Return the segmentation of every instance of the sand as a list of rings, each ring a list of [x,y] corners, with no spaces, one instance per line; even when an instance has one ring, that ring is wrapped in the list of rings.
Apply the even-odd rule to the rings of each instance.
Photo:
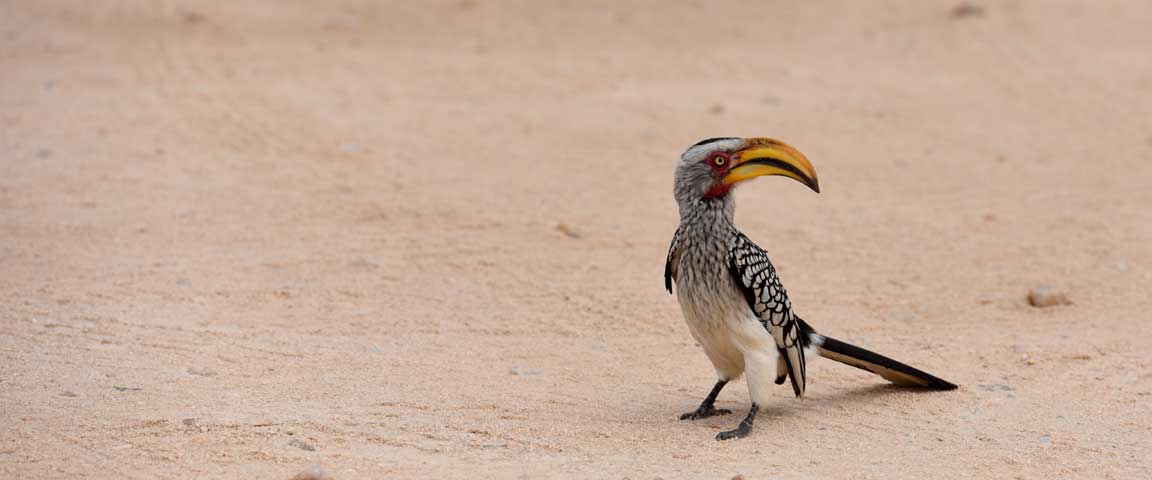
[[[1090,1],[864,2],[631,3],[282,1],[9,1],[0,2],[0,472],[7,478],[338,478],[1148,478],[1152,472],[1152,80],[1152,5],[1145,1]],[[891,355],[962,385],[952,393],[897,389],[864,372],[826,361],[809,365],[808,397],[799,402],[781,385],[746,440],[717,443],[712,436],[738,422],[749,402],[742,380],[724,391],[717,405],[736,414],[694,422],[679,421],[710,389],[715,374],[662,285],[664,255],[678,218],[671,192],[672,168],[682,150],[701,138],[732,135],[781,137],[807,154],[819,172],[822,194],[783,178],[760,179],[738,190],[737,224],[772,255],[797,311],[822,332]],[[1070,304],[1033,308],[1027,294],[1041,286],[1065,294]]]

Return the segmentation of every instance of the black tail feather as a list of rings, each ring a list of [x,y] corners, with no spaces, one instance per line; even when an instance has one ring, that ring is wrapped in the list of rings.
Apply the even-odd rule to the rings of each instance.
[[[798,319],[801,332],[803,336],[814,342],[823,339],[818,349],[819,355],[878,375],[898,385],[933,389],[938,390],[952,390],[958,388],[957,385],[900,362],[879,354],[841,341],[836,339],[818,334],[803,319]],[[777,378],[777,383],[781,383],[781,379]]]
[[[956,389],[957,385],[898,361],[865,349],[825,336],[818,350],[821,356],[874,373],[898,385],[905,386],[920,387],[938,390],[951,390]]]

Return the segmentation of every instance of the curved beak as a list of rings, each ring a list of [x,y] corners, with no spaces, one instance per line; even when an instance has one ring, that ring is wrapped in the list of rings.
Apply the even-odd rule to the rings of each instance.
[[[792,178],[806,185],[819,194],[819,186],[815,170],[806,157],[796,149],[778,140],[767,138],[751,138],[746,140],[749,146],[737,152],[733,157],[734,165],[722,179],[725,184],[731,185],[738,182],[765,175],[777,175]]]

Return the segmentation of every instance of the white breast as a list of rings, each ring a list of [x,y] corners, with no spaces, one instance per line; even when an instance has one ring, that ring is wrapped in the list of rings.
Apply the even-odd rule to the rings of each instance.
[[[678,273],[677,296],[686,322],[692,335],[701,346],[715,368],[720,378],[733,379],[745,372],[745,354],[751,352],[761,355],[774,356],[776,351],[774,340],[753,313],[727,272],[725,263],[720,263],[722,270],[691,268],[689,264],[682,263]],[[681,260],[692,261],[691,253],[685,252],[687,258],[681,256]],[[709,261],[706,265],[716,265]]]

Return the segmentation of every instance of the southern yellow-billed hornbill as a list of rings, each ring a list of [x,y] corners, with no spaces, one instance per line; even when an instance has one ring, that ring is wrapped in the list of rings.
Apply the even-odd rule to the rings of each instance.
[[[789,377],[795,396],[803,398],[806,381],[806,351],[878,374],[895,384],[942,390],[956,389],[956,385],[907,365],[875,353],[816,333],[809,325],[796,315],[767,254],[734,226],[734,202],[731,192],[736,183],[767,174],[794,178],[819,193],[816,172],[803,154],[783,142],[766,138],[712,138],[693,145],[681,156],[676,170],[674,191],[680,212],[680,222],[669,249],[665,271],[665,285],[670,293],[675,279],[677,296],[689,329],[716,369],[718,381],[698,409],[680,417],[693,420],[732,412],[714,407],[714,400],[727,382],[745,373],[752,403],[746,418],[734,430],[718,433],[717,440],[743,437],[749,433],[761,402],[765,400],[770,379],[781,385]]]

